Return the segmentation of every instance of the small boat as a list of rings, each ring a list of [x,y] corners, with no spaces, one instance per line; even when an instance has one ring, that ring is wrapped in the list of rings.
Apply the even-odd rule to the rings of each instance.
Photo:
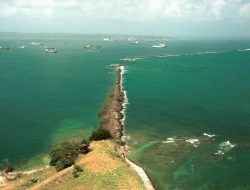
[[[97,51],[101,50],[101,46],[97,45],[93,45],[89,44],[85,46],[84,47],[84,48],[92,51]]]
[[[23,46],[16,46],[18,47],[16,48],[23,49],[27,46],[21,45]]]
[[[55,48],[45,48],[44,52],[45,51],[47,53],[57,53],[57,49]]]
[[[7,47],[1,47],[0,45],[0,50],[9,50],[11,48]]]
[[[43,45],[41,43],[37,42],[31,42],[30,44],[34,46],[38,46]]]
[[[166,48],[166,45],[164,44],[159,44],[155,45],[152,45],[153,48]]]
[[[103,41],[116,41],[112,38],[104,38]]]
[[[124,58],[119,60],[124,61],[133,62],[138,59],[136,58]]]
[[[139,41],[132,41],[131,44],[139,44]]]

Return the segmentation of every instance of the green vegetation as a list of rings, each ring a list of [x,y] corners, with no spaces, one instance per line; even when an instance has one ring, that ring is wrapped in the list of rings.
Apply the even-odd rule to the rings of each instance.
[[[79,146],[80,152],[80,153],[84,154],[88,154],[86,153],[90,152],[89,145],[89,141],[88,141],[85,139],[84,138]]]
[[[52,148],[49,154],[51,157],[50,165],[53,166],[55,166],[56,170],[59,171],[74,164],[77,157],[80,152],[79,147],[75,144],[74,144],[66,142],[56,147]]]
[[[107,139],[111,138],[111,136],[110,132],[106,130],[99,127],[96,131],[93,131],[89,139],[91,141],[95,141]]]
[[[73,165],[79,154],[86,154],[90,151],[89,147],[89,143],[90,142],[85,139],[83,139],[81,143],[75,143],[65,142],[57,146],[52,148],[49,153],[49,154],[51,158],[50,165],[55,167],[57,171],[59,171],[65,168],[69,167]],[[107,139],[111,138],[111,136],[110,132],[101,128],[96,129],[98,130],[93,131],[90,137],[89,138],[90,141],[95,141]],[[74,177],[78,177],[78,174],[80,170],[76,170],[80,168],[76,167],[75,167],[73,175]]]
[[[55,147],[50,150],[49,154],[51,158],[50,164],[51,166],[55,166],[56,170],[59,171],[65,168],[72,166],[77,158],[79,154],[86,154],[90,151],[89,147],[89,143],[87,140],[83,139],[81,143],[73,143],[65,142]]]
[[[89,141],[84,138],[83,139],[81,142],[81,144],[84,144],[89,146]]]
[[[83,169],[78,165],[74,165],[74,168],[72,174],[75,178],[79,177],[80,174],[78,173],[83,172]]]
[[[116,148],[116,144],[114,141],[106,140],[104,141],[97,141],[91,142],[90,146],[92,150],[91,154],[88,154],[77,161],[75,166],[70,170],[68,171],[67,175],[62,175],[52,181],[48,183],[44,186],[43,190],[52,190],[86,189],[97,190],[124,189],[145,190],[144,184],[140,178],[137,174],[118,154]],[[83,168],[83,171],[80,169]]]
[[[36,183],[38,183],[40,181],[39,178],[31,178],[33,179],[25,180],[23,183],[23,185],[22,183],[19,189],[27,189]]]
[[[89,142],[84,139],[83,139],[81,143],[71,143],[67,142],[63,143],[58,146],[51,149],[49,153],[49,154],[51,158],[50,164],[51,166],[55,166],[56,170],[59,171],[63,169],[73,165],[74,164],[76,159],[80,153],[85,154],[89,152],[90,151],[89,146]]]

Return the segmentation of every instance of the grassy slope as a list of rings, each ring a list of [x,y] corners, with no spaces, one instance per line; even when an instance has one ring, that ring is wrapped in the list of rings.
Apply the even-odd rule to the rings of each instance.
[[[92,142],[90,146],[92,150],[88,155],[82,156],[78,159],[77,164],[81,166],[84,170],[77,179],[72,176],[72,167],[66,169],[60,172],[56,173],[53,168],[48,169],[48,170],[27,176],[25,176],[19,180],[15,182],[14,189],[27,189],[28,187],[34,190],[42,189],[45,190],[69,190],[67,189],[74,190],[81,189],[102,190],[119,189],[130,190],[128,189],[138,190],[145,189],[143,183],[140,178],[135,171],[131,169],[128,165],[119,155],[113,142],[108,140],[104,141],[100,141]],[[40,182],[32,186],[29,186],[29,181],[34,178],[39,178]]]

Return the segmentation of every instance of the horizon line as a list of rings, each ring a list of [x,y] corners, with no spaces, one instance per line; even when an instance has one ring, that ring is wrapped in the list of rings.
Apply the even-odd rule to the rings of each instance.
[[[91,36],[113,36],[124,36],[128,37],[131,36],[151,37],[158,38],[156,37],[165,38],[202,38],[219,39],[217,38],[224,39],[250,39],[250,36],[211,36],[191,36],[185,35],[181,36],[177,35],[157,35],[151,34],[153,35],[147,34],[124,34],[106,33],[79,33],[61,32],[10,32],[0,31],[0,34],[12,34],[29,35],[27,34],[36,35],[67,35],[84,36],[82,35]]]

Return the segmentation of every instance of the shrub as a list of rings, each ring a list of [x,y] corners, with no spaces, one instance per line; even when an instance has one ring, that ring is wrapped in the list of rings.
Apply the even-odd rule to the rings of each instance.
[[[79,173],[84,171],[83,170],[79,165],[74,165],[74,168],[72,173],[75,178],[79,177]]]
[[[63,143],[60,145],[51,149],[49,153],[49,154],[51,158],[50,164],[51,166],[55,166],[56,170],[59,171],[70,166],[74,164],[76,159],[77,158],[79,153],[80,153],[79,148],[77,145],[71,143],[65,142],[67,143]]]
[[[84,138],[79,146],[79,149],[82,154],[85,154],[89,152],[90,151],[89,146],[89,141],[88,141],[85,139]]]
[[[83,139],[81,142],[82,146],[84,143],[85,145],[89,146],[89,141],[84,138]]]
[[[39,182],[41,180],[38,178],[33,178],[31,179],[23,180],[23,182],[21,184],[21,188],[19,189],[30,189],[28,188],[35,184]]]
[[[91,141],[96,141],[100,140],[107,139],[111,138],[111,136],[110,132],[101,128],[99,128],[95,131],[93,131],[89,139]]]

